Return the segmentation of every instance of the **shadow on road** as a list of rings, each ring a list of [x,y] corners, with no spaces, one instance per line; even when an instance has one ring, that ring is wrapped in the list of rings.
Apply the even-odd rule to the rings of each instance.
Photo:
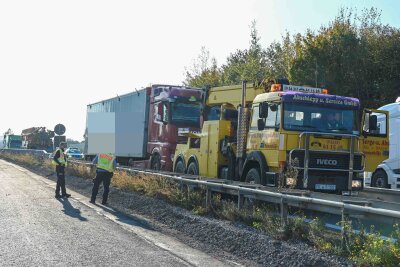
[[[127,215],[119,211],[109,207],[101,205],[95,204],[98,207],[111,214],[116,217],[116,220],[129,225],[136,226],[149,230],[154,230],[153,226],[147,221],[141,218],[131,214]]]
[[[63,212],[67,215],[71,217],[76,218],[82,221],[87,221],[87,218],[83,217],[81,214],[81,213],[80,209],[74,208],[67,198],[61,198],[63,199],[58,199],[59,202],[63,204],[64,209]]]

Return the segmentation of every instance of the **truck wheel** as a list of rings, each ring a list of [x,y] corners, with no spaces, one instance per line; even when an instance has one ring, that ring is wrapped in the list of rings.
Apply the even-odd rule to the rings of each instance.
[[[191,162],[188,167],[187,172],[187,174],[196,175],[200,174],[199,173],[197,164],[195,162]]]
[[[157,170],[157,171],[161,169],[161,159],[159,155],[160,154],[155,154],[152,156],[151,163],[151,169],[153,170]]]
[[[246,179],[244,180],[248,183],[255,184],[261,184],[261,180],[260,175],[258,168],[251,168],[246,175]]]
[[[176,173],[185,173],[185,168],[184,164],[182,160],[180,160],[176,163],[174,171]]]
[[[388,180],[386,172],[382,170],[378,170],[373,174],[371,183],[372,187],[384,188],[388,188]]]

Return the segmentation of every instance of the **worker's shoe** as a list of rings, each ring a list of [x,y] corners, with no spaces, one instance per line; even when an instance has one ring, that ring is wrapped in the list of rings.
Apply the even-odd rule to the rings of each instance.
[[[64,194],[60,197],[67,198],[71,197],[71,194]]]
[[[55,198],[58,199],[62,197],[61,195],[55,195]]]
[[[95,204],[95,200],[90,200],[89,202],[93,204]]]
[[[100,204],[105,205],[109,204],[108,203],[104,201]]]

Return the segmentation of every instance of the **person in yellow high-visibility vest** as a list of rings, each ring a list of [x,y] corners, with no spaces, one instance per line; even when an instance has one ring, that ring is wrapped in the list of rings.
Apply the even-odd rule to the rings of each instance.
[[[94,179],[94,184],[92,189],[92,193],[90,203],[94,204],[97,196],[99,187],[102,182],[104,188],[102,202],[103,205],[107,204],[108,196],[109,192],[109,188],[111,181],[112,176],[117,164],[116,158],[110,153],[100,153],[94,158],[93,162],[96,166],[96,176]]]
[[[67,145],[64,141],[59,144],[59,149],[57,149],[53,158],[53,162],[56,166],[57,182],[56,184],[55,197],[56,198],[66,197],[67,198],[71,196],[71,195],[66,193],[65,178],[65,168],[67,165],[67,158],[65,152]],[[60,192],[60,188],[61,190],[61,195]]]

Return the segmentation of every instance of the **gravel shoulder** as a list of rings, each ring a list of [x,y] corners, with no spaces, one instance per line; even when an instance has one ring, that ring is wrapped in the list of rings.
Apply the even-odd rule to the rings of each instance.
[[[198,216],[189,211],[171,204],[162,199],[150,197],[136,192],[126,192],[111,186],[109,201],[109,206],[126,214],[130,214],[136,218],[140,217],[154,229],[168,235],[173,236],[180,241],[224,261],[235,262],[248,266],[353,266],[348,260],[324,253],[303,242],[297,241],[286,241],[276,240],[267,234],[241,224],[231,222],[205,216]],[[67,175],[66,182],[67,187],[83,195],[90,197],[92,182],[88,179]],[[50,175],[49,170],[43,168],[29,169],[55,182],[55,175]],[[102,188],[99,193],[100,201]]]

